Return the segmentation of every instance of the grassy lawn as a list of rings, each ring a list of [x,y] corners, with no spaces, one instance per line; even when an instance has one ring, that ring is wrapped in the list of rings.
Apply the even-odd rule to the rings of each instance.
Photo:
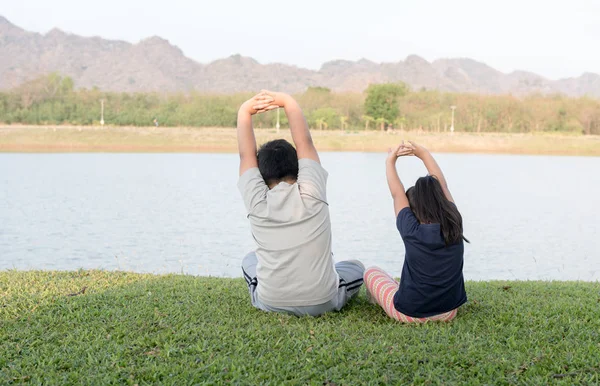
[[[237,152],[236,130],[229,128],[195,128],[93,127],[76,127],[62,126],[54,127],[0,126],[0,152]],[[433,152],[531,154],[600,156],[600,136],[589,136],[556,134],[456,133],[451,136],[447,133],[408,132],[354,131],[350,132],[312,130],[312,136],[319,151],[354,151],[383,152],[403,139],[408,139],[421,142]],[[255,130],[258,144],[277,138],[284,138],[291,140],[288,129],[279,132],[269,129]]]
[[[0,276],[0,384],[225,384],[309,384],[322,385],[387,384],[596,384],[600,383],[600,283],[564,282],[467,282],[468,304],[462,307],[456,320],[447,324],[403,325],[387,318],[379,308],[366,302],[364,292],[343,311],[316,318],[302,318],[261,312],[251,308],[244,280],[171,275],[163,276],[101,271],[47,272],[1,271]]]

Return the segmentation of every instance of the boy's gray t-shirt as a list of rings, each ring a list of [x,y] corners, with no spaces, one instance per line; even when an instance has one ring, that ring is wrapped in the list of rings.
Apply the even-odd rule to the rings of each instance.
[[[332,299],[337,293],[339,278],[334,265],[331,250],[331,226],[326,194],[326,185],[328,174],[318,162],[310,159],[299,159],[298,181],[292,185],[282,182],[269,191],[257,167],[249,169],[239,178],[238,187],[243,197],[250,221],[252,234],[257,244],[257,277],[258,281],[257,294],[261,302],[273,306],[304,306],[322,304]]]

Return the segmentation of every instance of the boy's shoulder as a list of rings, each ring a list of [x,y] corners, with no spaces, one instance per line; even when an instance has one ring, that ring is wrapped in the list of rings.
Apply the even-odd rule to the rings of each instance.
[[[303,168],[312,169],[320,171],[327,173],[327,172],[321,163],[309,158],[302,158],[298,160],[298,162],[299,168]]]
[[[317,200],[323,203],[327,204],[327,198],[326,189],[328,177],[328,173],[319,162],[317,162],[311,159],[299,159],[299,169],[297,182],[298,184],[300,194],[304,197]]]

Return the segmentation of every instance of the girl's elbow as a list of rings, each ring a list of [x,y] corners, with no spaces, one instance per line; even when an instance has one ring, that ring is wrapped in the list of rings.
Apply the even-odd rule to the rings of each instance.
[[[398,190],[393,190],[392,192],[391,190],[391,195],[394,200],[395,200],[402,197],[404,195],[405,195],[404,191]]]

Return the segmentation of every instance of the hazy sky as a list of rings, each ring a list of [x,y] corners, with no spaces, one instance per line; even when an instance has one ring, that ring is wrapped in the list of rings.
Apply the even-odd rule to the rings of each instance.
[[[181,48],[186,55],[200,62],[207,62],[237,53],[253,57],[262,63],[281,62],[316,69],[324,62],[335,59],[355,60],[363,57],[378,62],[403,60],[407,55],[417,54],[430,61],[443,57],[469,57],[486,63],[504,72],[520,69],[535,72],[552,79],[579,75],[584,72],[600,73],[600,0],[453,0],[360,0],[309,0],[287,1],[217,0],[173,0],[167,1],[137,0],[76,0],[0,0],[0,14],[26,30],[44,33],[55,27],[75,34],[125,40],[134,43],[146,37],[158,35]]]

